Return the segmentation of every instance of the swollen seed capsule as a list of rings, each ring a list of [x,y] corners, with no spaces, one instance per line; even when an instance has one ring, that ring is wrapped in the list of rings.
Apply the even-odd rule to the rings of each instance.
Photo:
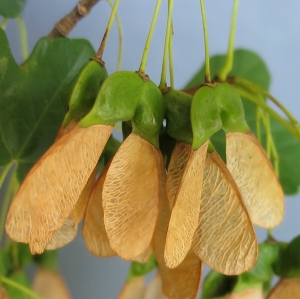
[[[74,78],[67,86],[63,91],[61,99],[64,105],[67,109],[67,112],[63,122],[63,127],[67,126],[71,120],[80,118],[86,115],[90,110],[95,102],[96,98],[101,86],[107,77],[107,72],[106,68],[95,61],[91,60],[84,64],[78,73]]]
[[[167,122],[166,129],[167,134],[176,139],[177,141],[182,142],[189,144],[192,144],[193,135],[192,130],[190,118],[190,111],[192,99],[193,97],[183,92],[171,89],[163,94],[166,104],[166,118]]]

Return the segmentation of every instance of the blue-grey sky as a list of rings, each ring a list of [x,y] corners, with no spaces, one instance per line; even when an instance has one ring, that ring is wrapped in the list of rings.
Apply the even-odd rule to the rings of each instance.
[[[236,38],[236,48],[247,48],[259,53],[267,63],[272,75],[271,92],[278,98],[300,119],[299,96],[298,92],[299,84],[300,50],[300,36],[299,32],[300,22],[300,1],[280,1],[242,0],[240,6]],[[60,255],[61,269],[69,285],[74,299],[111,299],[116,298],[126,277],[129,264],[117,258],[101,259],[92,256],[86,249],[83,239],[79,236],[75,241],[62,249]],[[174,10],[174,52],[175,84],[180,89],[199,68],[204,59],[204,50],[200,12],[199,1],[175,1]],[[138,70],[138,68],[156,0],[122,0],[118,12],[123,25],[124,41],[124,52],[122,69],[131,70]],[[28,31],[28,43],[30,51],[37,40],[51,30],[55,22],[72,9],[77,0],[28,0],[24,13],[24,18]],[[232,6],[233,1],[215,0],[206,1],[206,6],[211,54],[226,53]],[[81,37],[89,39],[96,50],[102,38],[110,12],[110,8],[106,1],[102,0],[85,19],[80,22],[70,35],[72,37]],[[147,72],[157,84],[160,78],[162,55],[165,30],[167,1],[163,1],[150,51],[147,68]],[[300,209],[300,203],[299,196],[286,199],[286,213],[284,222],[279,228],[275,229],[275,237],[287,241],[299,233],[298,216]],[[116,25],[114,25],[104,56],[107,68],[110,73],[115,71],[118,48],[118,38]],[[20,55],[18,30],[15,22],[10,20],[7,30],[14,54],[17,60],[21,61]],[[265,238],[265,230],[257,230],[260,241]]]

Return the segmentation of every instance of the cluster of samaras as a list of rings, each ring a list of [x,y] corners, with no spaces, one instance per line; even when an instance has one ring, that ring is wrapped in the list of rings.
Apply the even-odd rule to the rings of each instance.
[[[96,180],[97,162],[112,132],[114,122],[129,120],[115,112],[117,105],[104,98],[103,94],[110,95],[107,88],[110,77],[103,83],[96,101],[101,103],[101,108],[92,108],[93,113],[103,113],[98,118],[88,117],[79,122],[75,118],[62,128],[56,141],[28,173],[11,205],[6,222],[6,232],[15,241],[28,243],[32,253],[41,253],[46,249],[54,249],[65,245],[75,237],[79,222],[84,219],[83,234],[87,247],[93,254],[103,257],[118,255],[124,259],[146,262],[154,251],[164,294],[170,299],[195,298],[198,291],[203,262],[218,272],[230,275],[237,275],[254,267],[259,253],[253,223],[270,229],[279,224],[283,216],[283,192],[271,164],[260,144],[248,129],[235,131],[226,128],[226,166],[210,143],[209,136],[199,135],[202,129],[210,128],[210,121],[214,121],[215,113],[207,121],[203,115],[198,119],[199,111],[204,111],[208,116],[211,111],[205,112],[205,107],[200,109],[205,102],[201,93],[206,92],[205,88],[200,88],[193,99],[191,108],[194,112],[191,117],[194,138],[192,143],[185,143],[178,138],[167,169],[161,151],[156,145],[154,135],[159,133],[165,111],[157,103],[163,102],[163,96],[151,87],[143,88],[149,81],[142,80],[135,74],[121,73],[123,77],[136,80],[145,94],[156,95],[157,102],[142,96],[143,103],[137,100],[134,109],[128,104],[133,129]],[[236,127],[224,113],[228,106],[218,103],[221,111],[218,115],[221,126],[227,128]],[[171,107],[167,115],[167,125],[173,126],[173,136],[180,129],[170,115]],[[124,90],[117,90],[118,85],[113,89],[114,95],[124,96]],[[120,104],[122,114],[128,108]],[[104,112],[110,115],[110,120],[104,119]],[[154,114],[149,123],[147,116]],[[213,92],[224,87],[219,85]],[[113,107],[108,113],[107,107]],[[125,81],[120,77],[118,82]]]

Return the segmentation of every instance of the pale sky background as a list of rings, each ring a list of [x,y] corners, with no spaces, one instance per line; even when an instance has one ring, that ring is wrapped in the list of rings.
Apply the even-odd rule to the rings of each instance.
[[[236,48],[247,48],[259,53],[266,62],[272,75],[272,81],[271,92],[278,98],[300,119],[299,99],[300,39],[300,1],[283,1],[241,0],[236,39]],[[127,276],[129,263],[122,261],[118,258],[100,259],[93,256],[88,252],[80,235],[72,243],[64,247],[60,253],[60,260],[61,270],[70,288],[74,299],[112,299],[116,298]],[[200,13],[199,1],[175,1],[174,10],[174,44],[175,86],[180,89],[199,68],[204,59],[204,51]],[[118,11],[122,22],[124,35],[124,52],[122,70],[138,70],[138,68],[156,0],[122,0]],[[77,1],[71,0],[28,0],[24,13],[24,18],[28,31],[29,50],[31,50],[38,39],[49,32],[57,21],[72,9]],[[211,54],[220,54],[226,52],[232,6],[232,1],[226,0],[206,0],[206,6]],[[85,19],[80,22],[70,36],[75,37],[83,37],[89,39],[96,50],[102,38],[110,12],[110,8],[106,1],[102,0]],[[160,13],[148,61],[147,72],[155,82],[159,84],[165,30],[166,12],[167,1],[163,1],[163,6]],[[280,227],[275,229],[274,234],[279,240],[288,241],[299,233],[299,221],[300,203],[299,196],[286,198],[286,213],[284,221]],[[115,71],[118,45],[118,36],[115,24],[104,55],[104,57],[109,73]],[[21,61],[20,57],[18,29],[14,20],[8,23],[7,32],[12,45],[13,52],[17,60]],[[261,242],[267,235],[264,230],[260,229],[257,234]]]

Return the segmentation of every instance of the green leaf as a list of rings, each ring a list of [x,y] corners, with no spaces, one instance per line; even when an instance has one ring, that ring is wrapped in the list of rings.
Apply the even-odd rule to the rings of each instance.
[[[273,244],[270,245],[273,247],[274,251],[274,260],[272,264],[272,269],[275,275],[280,276],[284,275],[283,274],[284,263],[283,263],[285,251],[288,245],[288,243],[284,242],[277,242]]]
[[[127,282],[129,282],[134,278],[138,276],[143,276],[149,273],[155,268],[157,267],[157,265],[156,260],[154,255],[152,255],[149,260],[145,263],[141,263],[133,261],[131,264],[130,271],[127,280]]]
[[[299,235],[290,242],[285,249],[282,254],[280,264],[281,262],[281,276],[287,278],[300,278],[300,257],[299,253],[300,243],[300,235]]]
[[[238,276],[227,276],[222,274],[215,271],[211,271],[205,278],[202,287],[202,294],[200,298],[203,299],[210,299],[224,296],[232,291],[234,286],[237,282]]]
[[[45,253],[34,255],[34,262],[40,267],[48,269],[54,271],[58,271],[58,251],[56,250],[47,250],[43,252]]]
[[[28,289],[31,289],[30,283],[30,279],[29,278],[25,273],[20,271],[20,272],[13,273],[13,274],[8,277],[11,280],[23,286]],[[25,293],[21,290],[17,288],[10,285],[7,285],[5,286],[8,294],[11,299],[29,299],[30,297],[29,295]]]
[[[6,276],[11,267],[11,262],[9,257],[7,253],[3,250],[1,250],[0,253],[0,276]]]
[[[0,0],[0,15],[1,15],[5,18],[16,18],[22,11],[27,1],[28,0]]]
[[[23,268],[25,267],[32,262],[33,258],[33,257],[30,252],[30,250],[28,244],[12,242],[8,248],[6,250],[10,259],[11,263],[16,267]]]
[[[0,166],[4,166],[14,160],[17,165],[17,175],[20,182],[32,166],[53,142],[60,126],[65,112],[62,104],[60,100],[60,95],[65,85],[74,77],[81,67],[94,53],[93,49],[88,41],[80,39],[73,39],[63,38],[51,40],[45,37],[39,40],[29,58],[21,68],[15,62],[10,51],[8,42],[6,37],[4,31],[0,29],[0,88],[1,92],[0,105]]]
[[[268,90],[270,83],[270,74],[265,63],[259,55],[251,51],[243,49],[239,49],[234,51],[234,62],[232,70],[229,74],[229,76],[238,76],[248,80],[258,85],[266,90]],[[226,55],[217,55],[210,58],[211,76],[215,77],[224,64],[225,63]],[[195,74],[185,87],[185,89],[192,88],[198,86],[204,82],[205,72],[205,68],[203,65],[198,73]]]

